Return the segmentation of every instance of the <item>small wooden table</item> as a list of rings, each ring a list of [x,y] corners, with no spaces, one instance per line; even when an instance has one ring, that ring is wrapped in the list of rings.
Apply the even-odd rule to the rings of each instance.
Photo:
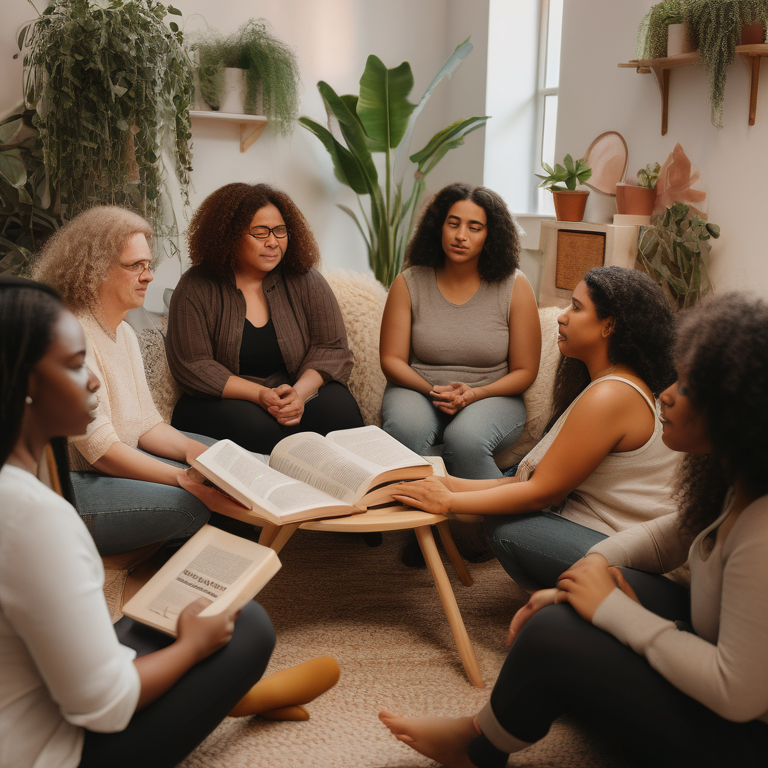
[[[446,572],[438,552],[431,529],[433,525],[437,527],[444,547],[462,583],[466,586],[471,586],[473,582],[452,538],[446,517],[398,506],[370,510],[364,513],[350,516],[308,521],[304,523],[277,526],[266,522],[258,542],[279,552],[299,527],[306,530],[358,533],[380,532],[413,529],[415,533],[429,571],[433,578],[462,662],[469,680],[473,686],[480,688],[484,687],[478,663]]]

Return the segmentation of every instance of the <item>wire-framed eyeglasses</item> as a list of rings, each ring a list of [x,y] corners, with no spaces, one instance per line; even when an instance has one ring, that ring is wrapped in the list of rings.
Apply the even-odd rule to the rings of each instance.
[[[124,264],[120,261],[120,266],[124,269],[136,275],[141,275],[145,270],[152,274],[153,272],[150,261],[144,260],[145,261],[140,261],[130,264]]]
[[[283,225],[280,225],[272,228],[264,226],[257,226],[248,231],[248,234],[252,237],[259,240],[267,240],[271,233],[278,239],[282,239],[288,236],[287,226]]]

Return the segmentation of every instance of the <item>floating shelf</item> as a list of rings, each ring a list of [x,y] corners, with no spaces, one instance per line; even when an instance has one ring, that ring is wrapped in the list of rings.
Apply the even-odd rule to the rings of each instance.
[[[266,127],[268,120],[265,116],[225,113],[214,111],[190,110],[190,118],[211,119],[229,122],[237,122],[240,127],[240,150],[242,154],[258,139]]]
[[[668,128],[668,111],[671,70],[682,66],[695,65],[701,63],[699,52],[693,52],[670,57],[642,60],[634,60],[617,64],[621,68],[634,68],[638,74],[654,73],[660,92],[662,105],[661,126],[661,134],[666,135]],[[760,62],[762,58],[768,56],[768,44],[738,45],[735,50],[747,67],[751,77],[750,90],[749,125],[755,125],[756,106],[760,72]]]

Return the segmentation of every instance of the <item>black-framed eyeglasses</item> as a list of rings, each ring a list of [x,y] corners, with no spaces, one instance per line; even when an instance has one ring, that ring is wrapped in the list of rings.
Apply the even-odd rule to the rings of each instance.
[[[278,239],[282,239],[288,236],[287,226],[283,225],[281,225],[271,228],[264,226],[257,226],[252,228],[247,234],[256,239],[261,240],[267,240],[271,233]]]

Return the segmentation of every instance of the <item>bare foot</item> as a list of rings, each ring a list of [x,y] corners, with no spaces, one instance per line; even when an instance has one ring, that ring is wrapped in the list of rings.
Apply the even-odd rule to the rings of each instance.
[[[380,720],[385,724],[396,738],[425,756],[448,768],[474,768],[468,757],[468,748],[471,741],[478,736],[471,717],[449,718],[420,717],[412,718],[401,717],[383,710],[379,715]]]

